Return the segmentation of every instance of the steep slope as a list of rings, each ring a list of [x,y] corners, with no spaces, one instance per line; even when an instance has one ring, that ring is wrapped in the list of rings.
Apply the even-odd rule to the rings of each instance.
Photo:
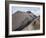
[[[26,12],[18,11],[12,15],[12,30],[14,31],[18,31],[23,29],[29,25],[29,23],[30,25],[32,21],[36,18],[38,17],[36,16],[31,12],[30,11]]]
[[[12,29],[15,30],[20,30],[24,27],[25,27],[25,26],[28,22],[32,20],[32,16],[31,18],[27,13],[23,12],[22,13],[17,11],[16,13],[12,15]],[[20,28],[21,26],[22,28]],[[20,29],[18,29],[18,28],[19,28]]]

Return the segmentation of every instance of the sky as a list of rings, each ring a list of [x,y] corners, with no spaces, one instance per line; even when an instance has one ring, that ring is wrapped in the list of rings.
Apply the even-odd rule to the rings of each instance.
[[[40,8],[38,7],[18,7],[12,6],[12,14],[13,14],[17,11],[22,11],[27,12],[25,11],[30,11],[36,15],[40,15]]]

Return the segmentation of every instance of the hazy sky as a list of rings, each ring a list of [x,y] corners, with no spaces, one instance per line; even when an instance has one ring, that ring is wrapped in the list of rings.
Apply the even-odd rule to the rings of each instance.
[[[27,12],[25,11],[30,11],[36,15],[39,15],[40,13],[40,8],[36,7],[18,7],[12,6],[12,14],[13,14],[17,11],[22,11]]]

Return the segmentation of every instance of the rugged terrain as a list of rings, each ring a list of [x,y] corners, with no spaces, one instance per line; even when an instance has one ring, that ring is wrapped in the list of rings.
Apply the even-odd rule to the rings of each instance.
[[[36,30],[40,29],[40,17],[35,15],[30,11],[25,12],[19,11],[18,11],[12,15],[12,30],[15,31],[21,31],[19,30],[25,31],[27,31],[30,30],[28,31],[32,30]]]

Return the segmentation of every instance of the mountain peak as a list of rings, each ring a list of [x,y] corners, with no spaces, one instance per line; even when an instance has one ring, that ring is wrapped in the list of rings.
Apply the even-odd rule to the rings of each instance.
[[[27,11],[27,13],[33,13],[31,11]]]

